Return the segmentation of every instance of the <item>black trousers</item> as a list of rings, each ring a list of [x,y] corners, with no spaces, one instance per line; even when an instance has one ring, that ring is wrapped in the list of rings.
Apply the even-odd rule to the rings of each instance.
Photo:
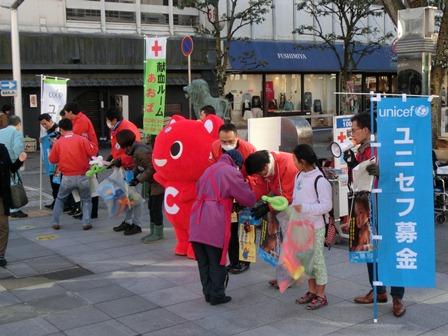
[[[58,192],[59,192],[59,186],[61,185],[53,182],[53,176],[55,175],[51,175],[49,176],[50,180],[50,184],[52,189],[52,195],[54,200],[56,200]]]
[[[227,276],[227,271],[226,266],[220,265],[220,261],[222,253],[222,249],[196,242],[192,242],[193,247],[197,261],[204,295],[207,296],[216,298],[225,296],[225,288]]]
[[[237,222],[233,222],[235,223],[231,223],[231,234],[229,244],[228,253],[230,265],[233,266],[240,264],[250,264],[249,262],[241,261],[239,259],[239,235],[238,237],[239,229],[239,223]]]
[[[93,218],[97,218],[98,216],[99,200],[99,196],[95,196],[91,198],[92,204],[91,217]],[[74,203],[75,205],[81,209],[81,202],[76,202],[78,203]]]
[[[163,193],[159,195],[150,195],[148,202],[148,208],[150,215],[150,219],[151,223],[153,223],[157,226],[163,225],[163,215],[162,211],[164,198],[164,194]]]
[[[404,295],[405,289],[404,287],[391,287],[391,296],[395,298],[399,298],[402,299]],[[369,281],[372,287],[373,287],[373,263],[367,263],[368,274],[369,276]],[[381,294],[386,293],[386,287],[384,286],[378,286],[377,289],[378,294]],[[375,273],[378,273],[378,265],[377,268],[377,272]],[[378,279],[378,274],[376,278]]]

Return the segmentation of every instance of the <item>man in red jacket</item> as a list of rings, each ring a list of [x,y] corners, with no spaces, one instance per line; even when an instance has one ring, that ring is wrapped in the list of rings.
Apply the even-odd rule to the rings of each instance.
[[[63,208],[64,200],[71,194],[73,190],[77,189],[81,198],[83,213],[82,221],[84,230],[88,230],[92,228],[90,223],[91,219],[91,206],[92,208],[89,180],[85,174],[89,168],[89,161],[91,156],[96,154],[97,148],[89,141],[84,137],[73,133],[73,123],[68,118],[60,120],[59,125],[61,136],[55,143],[52,148],[49,155],[49,161],[53,164],[57,164],[63,176],[61,182],[60,188],[54,205],[52,221],[52,228],[56,230],[60,230],[60,218]]]
[[[140,142],[141,138],[140,132],[135,124],[123,118],[122,113],[119,109],[115,108],[110,108],[106,113],[106,124],[110,130],[111,150],[111,154],[107,161],[121,162],[118,164],[126,170],[131,170],[134,168],[134,164],[132,156],[127,155],[124,149],[120,147],[117,141],[116,136],[120,131],[125,130],[129,130],[133,132],[135,136],[135,141]]]
[[[223,154],[231,150],[235,150],[239,152],[244,160],[251,154],[255,152],[256,148],[250,143],[239,138],[238,135],[236,126],[230,123],[226,123],[219,128],[218,135],[219,139],[212,143],[212,156],[211,161],[214,163],[218,161]],[[249,269],[250,263],[248,262],[240,262],[239,257],[239,243],[238,230],[239,228],[238,217],[234,215],[237,212],[232,212],[231,234],[228,251],[230,265],[227,268],[229,273],[236,274],[242,273]],[[241,172],[246,179],[248,177],[244,168],[243,168]]]
[[[250,184],[258,199],[262,196],[269,194],[286,197],[290,203],[291,202],[293,193],[295,176],[297,175],[298,171],[294,163],[293,156],[291,153],[260,150],[250,155],[245,161],[245,166],[247,174],[252,177],[250,180]]]
[[[86,138],[94,145],[95,149],[95,155],[97,155],[99,149],[97,136],[95,130],[91,121],[83,112],[81,112],[77,104],[72,102],[65,105],[64,108],[65,115],[64,117],[72,121],[73,127],[73,133],[82,136]],[[98,218],[98,204],[99,200],[98,196],[94,196],[96,197],[92,197],[92,209],[91,218]],[[77,203],[73,212],[73,217],[78,219],[82,219],[82,214],[79,203]]]
[[[72,121],[73,127],[73,133],[85,137],[95,146],[96,151],[95,155],[98,151],[98,141],[95,130],[92,123],[88,117],[84,113],[80,111],[78,105],[75,103],[69,103],[64,106],[65,116],[68,119]]]

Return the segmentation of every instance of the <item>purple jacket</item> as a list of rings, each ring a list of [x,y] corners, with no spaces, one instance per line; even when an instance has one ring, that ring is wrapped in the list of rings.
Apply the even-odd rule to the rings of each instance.
[[[196,185],[197,196],[192,208],[190,220],[190,241],[202,243],[227,250],[230,233],[230,217],[234,198],[240,205],[249,207],[253,206],[256,201],[255,195],[251,190],[248,184],[244,180],[242,173],[235,167],[233,161],[230,156],[224,154],[217,162],[205,170]]]

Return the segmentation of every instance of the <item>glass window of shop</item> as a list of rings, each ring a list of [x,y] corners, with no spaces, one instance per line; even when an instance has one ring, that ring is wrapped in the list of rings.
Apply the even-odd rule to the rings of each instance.
[[[303,110],[306,114],[311,115],[311,127],[331,127],[333,118],[337,111],[336,104],[336,94],[335,96],[337,78],[336,74],[306,74],[304,77],[304,83],[302,107]]]
[[[246,119],[252,116],[255,117],[263,117],[262,92],[262,85],[263,79],[261,74],[230,74],[228,76],[225,88],[225,97],[230,102],[232,110],[231,114],[231,119],[234,121],[240,121],[242,118]]]
[[[342,100],[342,104],[346,104],[344,110],[350,111],[350,114],[355,114],[359,113],[362,109],[362,96],[355,94],[362,92],[362,74],[353,74],[351,78],[347,83],[347,92],[354,93],[349,95],[340,97]]]
[[[294,113],[299,114],[301,111],[301,74],[267,74],[265,82],[265,99],[267,106],[266,110],[271,116],[277,113]]]

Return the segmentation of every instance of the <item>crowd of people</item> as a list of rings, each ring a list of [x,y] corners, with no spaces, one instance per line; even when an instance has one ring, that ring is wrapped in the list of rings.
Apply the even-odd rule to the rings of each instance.
[[[212,305],[222,304],[232,300],[225,292],[228,273],[239,274],[249,270],[251,263],[240,261],[238,212],[244,207],[251,208],[253,218],[266,217],[269,224],[268,233],[276,237],[280,234],[275,210],[260,198],[264,195],[285,196],[292,210],[311,219],[314,229],[314,256],[308,282],[308,289],[295,303],[306,305],[309,310],[318,309],[328,304],[325,289],[328,279],[324,250],[326,215],[332,208],[332,188],[321,168],[312,146],[299,144],[292,153],[258,150],[252,144],[238,137],[237,129],[233,124],[221,122],[216,134],[217,139],[211,145],[210,164],[196,183],[196,195],[191,211],[189,239],[192,245],[197,262],[205,300]],[[98,155],[99,150],[97,137],[91,122],[75,103],[68,103],[61,112],[62,119],[57,125],[48,114],[39,115],[39,121],[52,141],[48,155],[49,169],[47,173],[51,184],[54,202],[46,206],[53,210],[52,229],[61,230],[61,213],[66,212],[82,220],[82,230],[92,230],[92,218],[98,217],[98,198],[95,194],[95,176],[86,176],[91,158]],[[140,234],[144,225],[149,224],[149,233],[142,238],[143,243],[150,243],[164,238],[162,209],[164,201],[164,188],[154,180],[154,170],[151,144],[142,141],[138,128],[131,122],[124,119],[120,110],[113,108],[106,112],[106,123],[110,131],[111,152],[105,162],[109,167],[122,168],[127,185],[135,187],[144,184],[148,200],[149,221],[143,215],[142,203],[127,209],[122,222],[112,229],[116,232],[122,232],[126,235]],[[13,208],[10,197],[11,178],[26,159],[26,155],[23,151],[23,136],[19,130],[22,123],[18,117],[8,116],[6,111],[7,126],[0,130],[0,266],[7,265],[4,257],[8,236],[8,216],[23,217],[21,210]],[[354,142],[360,145],[356,155],[350,150],[344,156],[350,169],[375,155],[369,144],[371,131],[370,116],[361,114],[352,118],[352,133]],[[392,287],[393,313],[398,317],[403,315],[406,310],[402,300],[405,288]],[[373,289],[365,295],[353,299],[360,305],[373,303]],[[377,297],[379,302],[387,302],[386,287],[378,287]],[[207,106],[201,110],[201,119],[214,114],[213,107]],[[368,168],[369,174],[379,177],[378,167],[374,163]],[[370,285],[373,280],[373,264],[367,263]],[[272,287],[279,288],[275,279],[268,282]],[[3,114],[0,114],[0,123],[4,125]]]

